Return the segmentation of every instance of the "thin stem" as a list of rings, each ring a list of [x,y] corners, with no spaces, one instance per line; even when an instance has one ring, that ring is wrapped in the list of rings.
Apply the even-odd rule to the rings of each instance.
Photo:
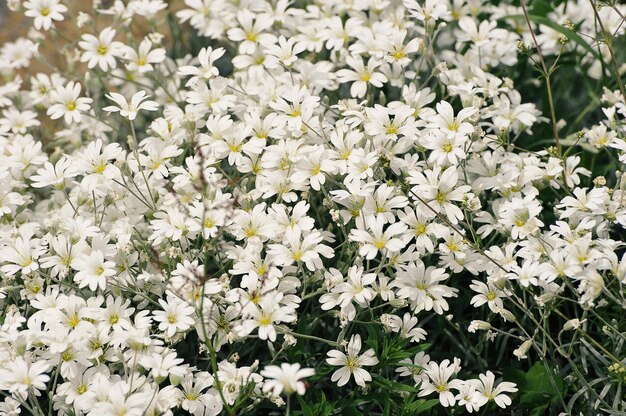
[[[608,49],[610,55],[611,61],[613,68],[622,96],[626,103],[626,90],[623,82],[621,78],[618,64],[615,57],[615,53],[612,44],[612,38],[609,32],[606,30],[602,21],[600,18],[596,4],[594,0],[589,0],[592,7],[594,11],[596,19],[599,25],[604,37],[604,41]]]
[[[138,142],[133,122],[131,120],[130,123],[131,131],[133,139],[133,144],[132,149],[135,156],[136,162],[137,160],[138,167],[146,185],[147,190],[150,197],[151,208],[156,211],[155,201],[150,187],[142,165],[139,157],[138,146]]]
[[[521,7],[535,46],[537,50],[543,74],[546,81],[546,85],[550,110],[552,122],[553,132],[557,149],[558,156],[561,157],[561,146],[558,131],[554,103],[551,86],[550,73],[545,63],[541,50],[534,33],[526,7],[524,0],[520,0]]]

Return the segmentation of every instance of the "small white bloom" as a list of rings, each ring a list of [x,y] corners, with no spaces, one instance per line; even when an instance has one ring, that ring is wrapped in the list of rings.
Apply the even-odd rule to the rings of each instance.
[[[149,97],[145,91],[140,91],[132,95],[130,104],[123,95],[113,92],[106,94],[106,97],[115,102],[118,106],[108,106],[103,108],[104,111],[113,112],[120,112],[121,116],[126,118],[131,121],[135,119],[140,110],[152,111],[156,111],[159,106],[157,102],[148,99]]]
[[[348,383],[351,376],[354,376],[355,381],[360,387],[365,387],[367,381],[372,381],[372,376],[362,367],[376,365],[379,361],[376,357],[373,349],[370,349],[360,355],[361,345],[361,338],[358,334],[352,336],[347,347],[347,354],[337,350],[332,350],[327,353],[328,357],[326,361],[328,364],[342,367],[334,372],[330,379],[340,387]]]
[[[306,388],[304,382],[300,381],[304,378],[314,376],[315,370],[311,368],[300,368],[300,364],[294,364],[282,363],[280,367],[272,365],[266,367],[260,374],[267,379],[264,383],[263,388],[263,392],[270,392],[276,396],[280,395],[283,391],[288,395],[295,392],[300,395],[304,394]]]

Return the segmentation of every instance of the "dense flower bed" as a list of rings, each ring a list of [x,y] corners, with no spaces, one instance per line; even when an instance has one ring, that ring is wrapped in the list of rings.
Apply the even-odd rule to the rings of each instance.
[[[623,35],[626,30],[626,8],[611,1],[347,0],[239,0],[131,1],[9,0],[10,19],[26,19],[33,27],[28,35],[0,46],[0,238],[0,414],[101,416],[290,414],[295,415],[537,414],[621,414],[626,409],[624,345],[626,186],[621,170],[626,162]]]

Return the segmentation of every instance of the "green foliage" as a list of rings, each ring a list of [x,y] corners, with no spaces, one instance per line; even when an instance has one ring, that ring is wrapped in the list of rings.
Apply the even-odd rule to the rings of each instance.
[[[547,367],[548,363],[536,362],[529,370],[525,372],[519,369],[509,368],[504,371],[504,378],[517,384],[519,391],[514,402],[518,408],[527,411],[528,416],[539,416],[549,414],[554,414],[558,405],[567,391],[567,386],[564,380],[556,373]]]

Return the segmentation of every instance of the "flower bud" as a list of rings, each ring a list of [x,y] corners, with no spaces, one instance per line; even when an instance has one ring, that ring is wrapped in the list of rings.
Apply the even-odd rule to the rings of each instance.
[[[472,320],[468,328],[468,332],[474,333],[478,330],[490,330],[491,328],[491,324],[485,321],[479,320]]]
[[[528,358],[526,354],[530,348],[532,344],[532,339],[531,339],[524,341],[517,349],[513,351],[513,353],[518,359],[519,360]]]

